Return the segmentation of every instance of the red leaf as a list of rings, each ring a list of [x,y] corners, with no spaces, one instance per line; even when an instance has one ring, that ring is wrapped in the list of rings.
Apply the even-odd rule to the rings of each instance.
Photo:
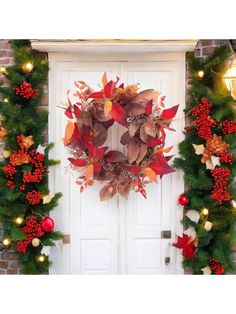
[[[162,113],[160,117],[162,118],[160,119],[167,120],[171,119],[175,116],[178,109],[179,105],[175,105],[177,106],[174,106],[168,109],[162,111]]]
[[[148,101],[145,107],[145,112],[147,115],[151,115],[152,113],[152,111],[153,103],[151,99],[150,101]]]
[[[98,98],[96,99],[103,98],[103,92],[95,92],[91,94],[88,98],[93,98],[95,99]]]
[[[122,145],[126,145],[130,142],[131,138],[129,134],[129,131],[126,131],[121,137],[120,142]]]
[[[67,159],[75,166],[79,167],[83,167],[87,165],[87,161],[83,159],[79,159],[69,158]]]
[[[125,110],[118,104],[113,102],[111,113],[112,119],[116,121],[122,125],[126,127],[127,127],[127,122]]]
[[[140,173],[141,169],[142,169],[141,166],[137,165],[133,165],[135,166],[131,166],[129,169],[132,173],[136,174]]]
[[[78,118],[79,117],[81,112],[80,108],[76,105],[74,105],[73,108],[75,117]]]
[[[157,146],[157,145],[161,145],[163,143],[159,138],[155,138],[150,136],[148,139],[148,145],[153,148]]]
[[[107,162],[119,162],[127,160],[127,157],[122,153],[118,151],[113,151],[115,150],[111,151],[110,151],[104,155],[104,159],[105,158]]]
[[[93,165],[93,169],[95,174],[98,174],[101,170],[101,166],[98,162],[94,162]]]
[[[155,173],[161,176],[165,174],[171,173],[175,171],[173,168],[168,165],[166,159],[162,154],[158,154],[156,157],[156,161],[150,163],[148,166],[149,167],[155,171]]]
[[[183,237],[178,236],[178,242],[171,245],[177,248],[182,249],[182,255],[187,258],[192,259],[190,258],[194,258],[196,249],[195,245],[194,247],[193,239],[188,236],[189,235],[183,234]]]
[[[65,115],[69,118],[72,119],[73,118],[72,111],[72,105],[70,104],[65,111]]]
[[[114,90],[116,86],[117,82],[111,81],[110,81],[105,85],[104,90],[104,94],[106,98],[110,98],[111,97]]]
[[[100,148],[95,148],[93,154],[93,158],[99,160],[103,157],[104,154],[108,147],[104,147]]]

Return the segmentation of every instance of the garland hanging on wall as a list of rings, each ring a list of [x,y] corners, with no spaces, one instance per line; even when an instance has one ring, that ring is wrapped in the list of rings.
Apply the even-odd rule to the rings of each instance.
[[[85,82],[75,82],[77,90],[74,95],[79,100],[73,105],[69,98],[65,112],[66,116],[70,119],[66,127],[64,143],[72,156],[69,160],[74,168],[78,170],[80,174],[76,182],[80,187],[81,192],[87,187],[92,185],[96,179],[103,184],[99,197],[103,201],[111,198],[117,193],[128,199],[129,192],[133,190],[140,193],[146,198],[146,185],[151,182],[157,182],[157,178],[174,171],[167,162],[171,157],[165,157],[163,153],[168,153],[172,147],[164,148],[166,134],[165,130],[175,131],[169,126],[177,111],[178,105],[165,110],[164,98],[158,90],[149,89],[138,93],[139,85],[117,85],[119,80],[108,82],[105,72],[102,78],[102,91],[94,92]],[[107,146],[103,146],[107,139],[109,129],[113,127],[114,121],[124,128],[120,141],[125,149],[122,151],[112,150]]]
[[[44,132],[47,122],[48,113],[39,109],[40,101],[43,94],[43,85],[47,82],[48,64],[45,59],[40,59],[36,52],[31,49],[29,41],[15,40],[11,43],[14,54],[14,65],[7,67],[1,67],[1,72],[8,80],[8,87],[1,86],[0,91],[2,98],[0,102],[0,111],[1,117],[0,136],[4,143],[3,159],[0,164],[0,204],[1,238],[1,249],[13,251],[18,253],[22,274],[46,274],[51,263],[48,258],[50,247],[55,245],[54,240],[61,240],[62,233],[54,231],[54,221],[47,215],[58,203],[61,193],[51,195],[48,186],[48,167],[59,163],[48,158],[48,154],[53,145],[49,144],[43,148]]]
[[[222,78],[226,68],[226,63],[230,52],[227,45],[216,49],[213,55],[206,59],[190,56],[189,61],[190,71],[192,78],[192,85],[189,91],[189,101],[185,112],[192,122],[189,127],[185,128],[186,139],[179,144],[180,158],[175,158],[174,167],[184,170],[184,179],[188,189],[186,193],[180,196],[179,204],[184,206],[185,214],[183,219],[184,233],[173,246],[182,250],[183,259],[183,265],[191,267],[194,274],[223,274],[234,269],[232,251],[235,235],[236,210],[235,206],[236,192],[234,180],[236,173],[235,153],[236,143],[236,121],[235,102],[226,89]]]

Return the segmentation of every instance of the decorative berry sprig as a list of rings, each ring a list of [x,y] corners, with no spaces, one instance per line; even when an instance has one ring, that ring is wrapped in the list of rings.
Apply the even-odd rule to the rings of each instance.
[[[16,95],[20,95],[23,98],[28,100],[29,99],[33,97],[39,96],[38,95],[38,89],[33,89],[31,84],[26,82],[23,82],[19,87],[15,88],[14,89]]]

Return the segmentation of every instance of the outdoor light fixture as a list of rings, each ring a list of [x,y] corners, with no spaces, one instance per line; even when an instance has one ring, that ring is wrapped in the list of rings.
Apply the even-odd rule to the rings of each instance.
[[[227,70],[223,78],[224,78],[227,88],[231,94],[234,99],[236,99],[236,55],[233,55],[230,59],[227,68]]]

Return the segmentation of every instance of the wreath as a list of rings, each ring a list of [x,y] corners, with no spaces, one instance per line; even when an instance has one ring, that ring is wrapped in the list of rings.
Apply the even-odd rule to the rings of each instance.
[[[81,193],[87,187],[93,185],[96,179],[104,185],[100,192],[100,199],[103,201],[111,198],[118,193],[127,199],[130,191],[140,192],[146,198],[146,185],[151,182],[157,182],[157,177],[174,172],[173,168],[167,163],[171,156],[164,157],[164,153],[169,153],[172,147],[165,148],[166,130],[175,131],[169,126],[178,109],[178,105],[165,109],[164,98],[158,90],[150,89],[138,92],[139,84],[130,85],[118,84],[119,80],[108,82],[105,72],[102,77],[102,87],[100,91],[95,91],[83,81],[74,82],[77,90],[74,95],[79,101],[72,104],[67,91],[68,101],[64,109],[66,116],[70,119],[66,126],[64,144],[69,150],[71,166],[80,173],[75,183],[79,184]],[[120,139],[120,143],[124,146],[124,152],[116,150],[110,150],[108,146],[104,146],[108,135],[108,131],[115,122],[124,127],[124,132]]]

